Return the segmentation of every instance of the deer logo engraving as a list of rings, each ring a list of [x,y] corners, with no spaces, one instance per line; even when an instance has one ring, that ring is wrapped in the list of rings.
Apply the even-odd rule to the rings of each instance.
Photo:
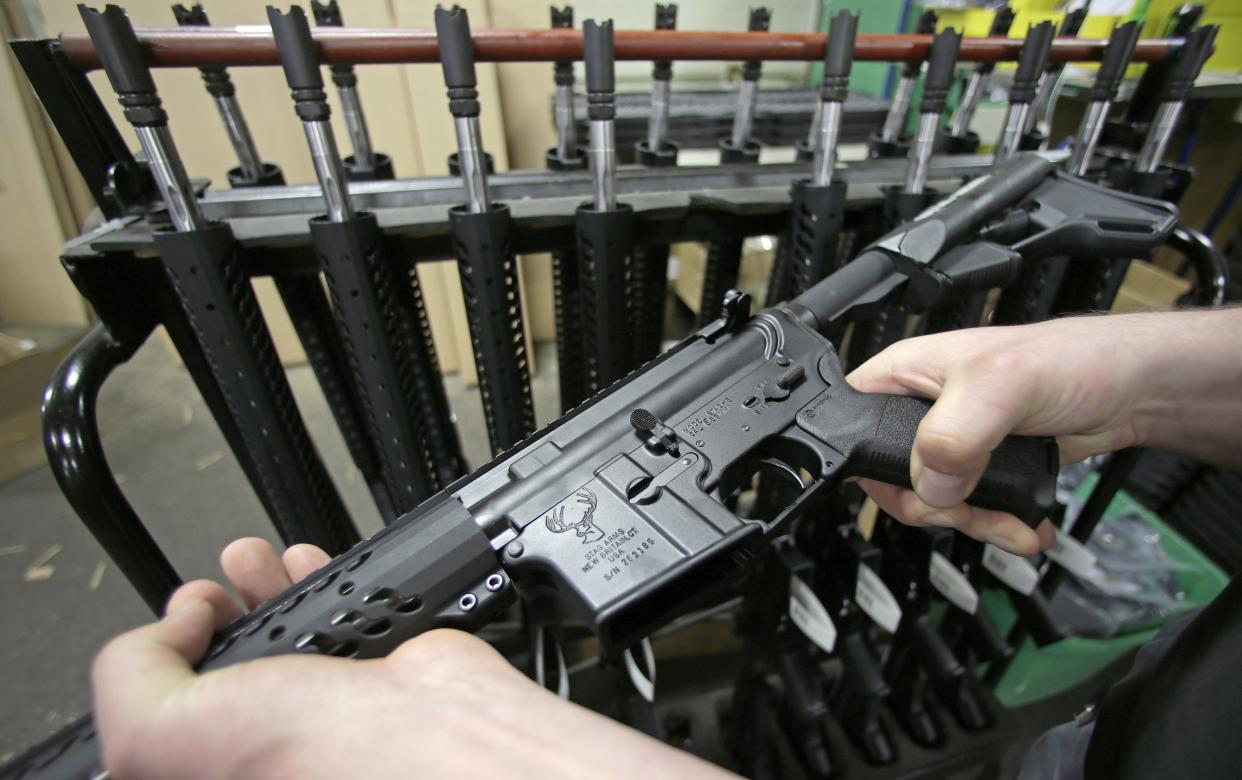
[[[575,494],[578,499],[577,503],[585,506],[581,519],[575,521],[565,521],[565,501],[546,516],[545,523],[548,529],[554,533],[563,533],[572,529],[584,545],[593,543],[601,540],[605,534],[593,521],[593,517],[598,505],[597,498],[591,490],[584,487]]]

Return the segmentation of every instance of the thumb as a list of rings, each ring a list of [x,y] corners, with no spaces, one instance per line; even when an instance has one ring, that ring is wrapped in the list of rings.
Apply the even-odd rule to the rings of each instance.
[[[132,731],[142,731],[131,727],[152,715],[163,701],[197,677],[191,665],[206,651],[213,630],[214,609],[206,600],[196,598],[161,620],[123,634],[109,642],[97,656],[92,671],[96,718],[106,746],[110,732],[127,727]]]
[[[936,401],[918,427],[911,462],[911,480],[917,494],[928,505],[939,508],[950,508],[962,503],[974,489],[987,465],[991,452],[1029,413],[1031,386],[1022,367],[1024,361],[1005,354],[987,355],[966,364],[948,376]]]

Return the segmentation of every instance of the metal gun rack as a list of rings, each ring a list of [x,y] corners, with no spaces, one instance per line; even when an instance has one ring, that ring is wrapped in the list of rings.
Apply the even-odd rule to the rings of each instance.
[[[65,34],[58,39],[13,41],[13,49],[105,218],[104,224],[68,242],[60,261],[100,320],[64,361],[48,385],[43,408],[46,444],[52,471],[79,516],[152,609],[158,610],[181,580],[117,485],[100,440],[95,411],[99,391],[114,369],[128,360],[159,325],[165,328],[256,493],[286,542],[316,540],[336,554],[358,538],[296,408],[248,282],[254,277],[273,277],[353,459],[373,491],[385,522],[401,512],[387,501],[376,453],[380,446],[360,399],[368,390],[351,371],[319,275],[307,220],[322,210],[322,190],[312,185],[278,185],[219,190],[196,184],[204,217],[229,223],[241,248],[223,274],[224,288],[171,283],[152,236],[168,219],[143,163],[128,148],[84,74],[101,62],[88,36]],[[401,259],[388,278],[415,280],[394,292],[416,316],[396,323],[394,310],[372,310],[376,328],[396,333],[419,380],[409,402],[435,436],[414,458],[428,494],[467,472],[446,406],[435,401],[439,372],[413,271],[414,264],[455,257],[449,209],[467,198],[459,177],[352,181],[348,190],[358,208],[375,213],[390,257]],[[702,167],[624,167],[617,172],[616,194],[633,208],[633,239],[638,250],[685,241],[718,242],[789,233],[791,186],[812,171],[807,163]],[[512,252],[575,256],[575,212],[592,192],[591,176],[580,170],[502,172],[491,177],[492,196],[510,205]],[[635,60],[817,60],[824,55],[824,34],[657,32],[616,31],[616,58]],[[274,39],[261,29],[194,28],[136,30],[149,67],[218,67],[279,64]],[[323,65],[436,62],[439,55],[434,31],[320,27],[313,35]],[[904,159],[873,159],[844,166],[838,175],[848,188],[844,222],[846,247],[867,240],[885,195],[905,180]],[[583,59],[582,33],[571,29],[474,31],[477,61],[563,61]],[[860,35],[854,51],[855,60],[919,61],[928,56],[932,35]],[[991,168],[991,155],[937,154],[927,169],[927,186],[947,191]],[[1219,258],[1200,236],[1186,234],[1182,246],[1196,262],[1205,302],[1219,296]],[[1021,39],[962,39],[958,62],[1017,60]],[[1100,59],[1106,42],[1063,38],[1052,43],[1050,59],[1058,62]],[[1161,62],[1177,54],[1180,40],[1145,40],[1134,49],[1134,61]],[[1101,511],[1120,480],[1105,478],[1090,505]],[[496,392],[485,374],[480,381],[497,405],[521,403]],[[572,337],[578,323],[560,320],[557,341]],[[513,354],[479,354],[478,360],[513,361]],[[492,281],[516,288],[516,275]],[[560,365],[561,372],[582,372],[582,365]]]

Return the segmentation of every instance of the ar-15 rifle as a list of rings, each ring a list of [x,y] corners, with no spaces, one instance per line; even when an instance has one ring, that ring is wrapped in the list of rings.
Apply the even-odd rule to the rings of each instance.
[[[751,316],[749,296],[731,292],[720,317],[656,360],[618,381],[571,413],[446,489],[217,635],[199,669],[207,671],[262,657],[297,652],[361,658],[382,656],[410,637],[441,626],[477,631],[518,597],[595,632],[605,649],[627,647],[679,614],[723,598],[745,579],[760,553],[816,495],[848,476],[863,476],[909,486],[910,453],[916,429],[931,404],[923,399],[858,393],[847,384],[832,344],[820,333],[861,308],[890,301],[908,287],[923,302],[976,278],[995,283],[959,251],[989,225],[1002,224],[1017,250],[1034,255],[1067,251],[1067,242],[1091,238],[1098,251],[1145,255],[1167,238],[1176,220],[1172,207],[1080,182],[1036,155],[1020,155],[895,231],[792,301]],[[1057,451],[1052,439],[1011,437],[1003,441],[970,501],[978,506],[1009,511],[1034,527],[1053,509]],[[87,775],[100,759],[89,714],[9,766],[8,773],[67,777]],[[772,519],[741,518],[726,506],[761,467],[784,476],[798,495]]]

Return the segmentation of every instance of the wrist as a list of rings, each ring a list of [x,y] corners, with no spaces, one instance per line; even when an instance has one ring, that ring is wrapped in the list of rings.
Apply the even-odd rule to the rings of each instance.
[[[1120,319],[1128,320],[1122,343],[1135,345],[1133,367],[1134,389],[1130,421],[1138,445],[1171,450],[1211,459],[1219,459],[1218,446],[1242,426],[1242,354],[1229,347],[1242,337],[1242,308],[1129,315]]]

